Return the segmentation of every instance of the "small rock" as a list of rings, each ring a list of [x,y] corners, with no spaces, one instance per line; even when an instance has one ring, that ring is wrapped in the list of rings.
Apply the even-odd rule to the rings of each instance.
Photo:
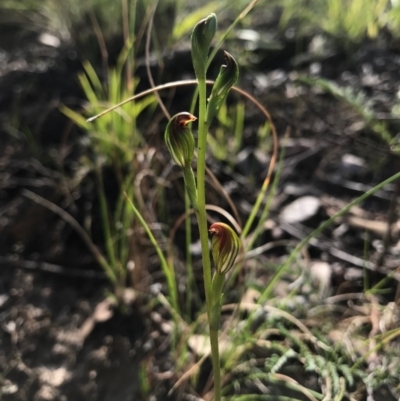
[[[0,297],[0,307],[1,307],[8,301],[9,297],[9,296],[5,294],[1,294]]]
[[[320,200],[316,197],[312,196],[305,196],[300,198],[299,198],[285,207],[280,214],[280,219],[286,222],[291,224],[305,221],[317,214],[321,204]]]
[[[3,384],[0,388],[0,393],[7,395],[15,394],[18,390],[18,389],[17,385],[12,382],[11,381],[6,379]]]

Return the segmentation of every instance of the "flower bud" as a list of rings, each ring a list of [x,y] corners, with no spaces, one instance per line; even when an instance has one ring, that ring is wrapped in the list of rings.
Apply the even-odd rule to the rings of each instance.
[[[234,263],[239,251],[240,245],[240,241],[234,230],[226,224],[222,223],[213,223],[208,231],[213,234],[212,241],[212,253],[216,270],[220,274],[225,274],[230,270]]]
[[[195,71],[197,77],[202,79],[205,78],[206,66],[210,45],[213,38],[215,34],[217,26],[217,20],[216,15],[213,13],[206,18],[198,22],[194,28],[191,38],[191,44],[192,60]]]
[[[207,108],[207,116],[206,120],[209,126],[212,120],[215,116],[219,110],[221,106],[225,100],[232,86],[237,82],[239,74],[239,69],[236,61],[229,53],[225,51],[224,53],[226,62],[226,65],[222,65],[218,76],[213,86],[209,101]]]
[[[190,128],[187,125],[188,123],[196,120],[197,118],[189,113],[185,112],[181,112],[172,117],[167,125],[164,138],[169,151],[175,163],[181,167],[189,167],[192,161],[194,154],[194,138]]]

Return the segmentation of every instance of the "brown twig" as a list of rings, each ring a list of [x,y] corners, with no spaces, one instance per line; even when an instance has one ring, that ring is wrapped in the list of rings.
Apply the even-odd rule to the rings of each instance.
[[[77,233],[92,253],[94,257],[103,268],[111,280],[115,281],[116,278],[112,276],[111,269],[106,260],[100,251],[83,228],[74,217],[55,204],[36,194],[26,189],[22,190],[22,195],[48,209],[59,216],[65,221],[72,227],[74,228]]]
[[[207,174],[210,178],[215,187],[217,188],[226,200],[230,207],[232,211],[239,226],[240,227],[242,227],[242,222],[240,216],[236,207],[232,199],[228,193],[219,181],[218,179],[212,171],[211,169],[206,166],[206,170]],[[237,231],[241,234],[241,229]]]
[[[122,15],[123,33],[125,44],[130,44],[129,20],[129,13],[128,0],[122,0]],[[126,62],[125,75],[126,73],[126,83],[128,90],[132,90],[133,88],[132,71],[131,59],[128,54],[128,56]]]
[[[276,130],[271,117],[266,108],[251,95],[247,92],[237,87],[234,86],[230,89],[240,94],[256,105],[258,109],[262,112],[270,124],[271,128],[273,143],[273,151],[267,174],[264,180],[264,185],[267,185],[271,178],[278,156],[278,138]],[[194,80],[188,80],[176,81],[160,85],[157,86],[137,94],[114,106],[86,120],[91,122],[116,109],[131,101],[159,91],[180,86],[197,85],[199,81],[192,79]],[[206,82],[209,86],[214,84],[214,80],[207,80]]]
[[[94,9],[92,2],[89,1],[90,5],[89,10],[89,17],[93,26],[93,30],[97,39],[99,46],[102,59],[102,66],[104,75],[107,76],[108,74],[108,52],[105,40],[99,24],[95,14]]]
[[[150,63],[150,49],[151,35],[153,27],[154,18],[158,3],[158,0],[155,0],[152,7],[151,11],[151,15],[149,20],[146,38],[145,53],[145,58],[146,70],[150,85],[153,89],[155,87],[155,83],[151,72]],[[154,92],[160,107],[168,121],[172,118],[167,109],[158,92]]]
[[[371,325],[371,330],[369,334],[369,347],[370,353],[368,357],[368,361],[372,370],[374,370],[378,361],[378,357],[376,347],[376,336],[380,330],[379,326],[380,318],[379,304],[375,296],[371,296],[370,310],[369,317]]]

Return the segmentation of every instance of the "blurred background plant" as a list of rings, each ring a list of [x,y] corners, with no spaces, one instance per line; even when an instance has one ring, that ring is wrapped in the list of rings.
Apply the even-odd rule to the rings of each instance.
[[[121,2],[115,2],[108,0],[100,0],[83,2],[76,0],[61,2],[57,0],[31,0],[20,2],[13,0],[4,0],[0,6],[2,13],[0,19],[0,29],[17,29],[21,33],[49,31],[64,40],[73,40],[77,45],[86,43],[85,49],[90,60],[90,46],[98,48],[93,30],[88,28],[93,26],[95,16],[97,29],[101,29],[101,34],[106,38],[121,35],[122,19],[122,9],[131,10],[135,18],[130,23],[135,25],[139,40],[142,36],[149,18],[149,11],[151,4],[143,0],[125,0]],[[281,15],[280,21],[281,27],[287,27],[289,23],[298,23],[302,30],[309,31],[320,29],[333,36],[357,42],[366,37],[375,38],[383,28],[396,36],[400,34],[400,5],[397,0],[286,0],[282,1],[260,0],[259,5],[267,15],[278,10]],[[226,1],[220,2],[204,0],[194,3],[180,1],[162,0],[157,6],[156,17],[158,29],[152,33],[156,49],[163,49],[167,43],[171,44],[190,32],[191,28],[200,17],[212,11],[217,11],[236,16],[248,3],[244,0],[230,4]],[[249,15],[242,24],[247,28],[251,26],[250,21],[258,19],[255,15]]]
[[[4,0],[0,6],[1,13],[0,26],[1,30],[16,29],[21,36],[33,33],[40,33],[47,32],[66,42],[72,41],[79,51],[85,52],[86,58],[92,62],[93,54],[106,50],[99,45],[98,38],[100,34],[107,42],[113,38],[124,38],[129,27],[129,34],[137,33],[138,44],[143,44],[142,40],[149,17],[149,11],[151,4],[144,0],[125,0],[116,2],[108,0],[85,1],[69,0],[65,2],[54,0],[30,0],[22,2],[11,0]],[[167,43],[171,35],[175,19],[175,7],[179,4],[173,1],[166,0],[161,2],[157,10],[157,19],[160,29],[154,32],[154,39],[160,48]],[[126,26],[122,25],[127,22]]]
[[[281,22],[284,27],[293,19],[298,20],[305,30],[319,28],[332,36],[341,37],[345,40],[358,42],[366,37],[372,38],[376,38],[380,30],[385,29],[395,35],[400,35],[399,26],[400,4],[395,0],[329,0],[325,1],[315,0],[310,1],[296,0],[286,0],[282,2],[283,10]]]

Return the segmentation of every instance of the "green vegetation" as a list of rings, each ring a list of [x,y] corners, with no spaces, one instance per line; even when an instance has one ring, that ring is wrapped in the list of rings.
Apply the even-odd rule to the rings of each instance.
[[[152,3],[145,0],[125,0],[116,2],[108,0],[97,0],[89,2],[70,0],[63,2],[55,0],[31,0],[20,2],[13,0],[4,0],[0,6],[4,13],[0,17],[0,24],[17,25],[29,31],[35,32],[44,27],[48,30],[64,37],[69,37],[78,42],[93,41],[88,37],[94,33],[86,27],[86,20],[90,21],[91,27],[98,31],[96,34],[108,38],[116,34],[121,34],[122,14],[126,12],[132,13],[129,28],[136,27],[135,31],[141,40],[146,25],[149,20]],[[271,0],[254,1],[267,14],[279,9],[281,13],[281,27],[287,27],[289,23],[298,24],[302,31],[311,32],[316,29],[321,30],[332,36],[339,37],[349,41],[358,42],[366,37],[375,38],[383,28],[396,36],[400,36],[400,4],[393,0],[288,0],[281,1]],[[228,6],[238,15],[250,2],[242,0],[234,3],[206,0],[196,3],[196,7],[186,8],[183,1],[162,0],[158,2],[156,16],[159,29],[155,33],[158,50],[167,43],[179,40],[189,33],[196,22],[203,16],[211,12],[226,11]],[[242,23],[251,24],[251,16]],[[220,34],[228,34],[229,30]],[[167,14],[169,18],[162,18]],[[157,34],[162,31],[162,35]]]
[[[138,93],[136,55],[143,46],[144,26],[175,4],[171,1],[161,2],[157,10],[148,2],[127,0],[115,3],[105,0],[86,5],[74,0],[62,5],[52,0],[26,2],[23,6],[9,0],[0,6],[22,16],[33,10],[50,29],[63,25],[69,33],[76,32],[68,21],[90,15],[93,26],[102,26],[96,34],[102,54],[102,67],[97,69],[88,56],[78,77],[86,102],[81,109],[61,106],[60,111],[85,133],[87,153],[78,161],[93,178],[96,187],[103,241],[99,249],[93,242],[91,225],[83,226],[65,212],[41,201],[44,206],[63,217],[80,234],[109,279],[116,303],[124,312],[126,288],[131,286],[149,310],[161,305],[172,320],[171,353],[174,363],[172,392],[186,385],[196,388],[205,359],[212,356],[212,380],[201,389],[209,400],[221,401],[284,400],[354,400],[353,394],[361,387],[370,393],[384,383],[396,386],[393,366],[400,362],[400,354],[390,344],[400,336],[400,327],[385,331],[371,330],[369,316],[384,308],[377,297],[387,281],[364,287],[359,297],[361,306],[352,310],[349,324],[338,303],[312,298],[319,290],[311,278],[305,278],[301,287],[310,287],[307,300],[301,288],[285,286],[278,296],[275,290],[283,277],[292,282],[305,270],[299,266],[300,256],[311,242],[347,214],[350,210],[400,178],[398,172],[362,194],[334,213],[290,248],[282,261],[263,265],[256,256],[264,251],[260,243],[283,169],[284,150],[268,111],[252,95],[236,87],[240,69],[233,53],[224,52],[225,60],[216,77],[211,77],[208,68],[225,40],[241,24],[246,25],[254,7],[278,7],[276,3],[264,1],[244,3],[242,12],[224,30],[217,27],[217,12],[226,6],[214,1],[185,13],[186,17],[167,28],[148,32],[148,41],[152,36],[158,56],[163,46],[188,36],[191,29],[191,57],[196,78],[156,85],[148,71],[151,88]],[[308,30],[317,29],[352,42],[376,37],[383,28],[400,36],[400,3],[387,0],[285,0],[280,7],[282,28],[293,22]],[[248,103],[258,111],[264,120],[253,128],[257,147],[271,154],[268,171],[253,181],[262,183],[248,209],[240,211],[208,166],[208,157],[226,162],[230,172],[243,145]],[[387,123],[380,121],[365,96],[327,80],[302,77],[298,82],[325,91],[356,112],[368,128],[382,140],[390,151],[397,151],[398,144]],[[193,88],[192,111],[189,104],[172,117],[160,96],[161,91],[182,86]],[[164,289],[152,296],[142,277],[148,272],[149,259],[142,255],[143,243],[156,255],[162,275],[157,275]],[[114,67],[109,67],[102,37],[120,34],[120,26],[113,21],[122,21],[124,45]],[[200,243],[203,292],[190,248],[198,237]],[[156,123],[157,138],[149,141],[146,125],[158,118],[157,103],[164,111],[167,122]],[[386,365],[373,370],[366,366],[370,356],[381,351],[388,353]],[[143,364],[140,368],[141,392],[145,396],[151,392],[151,383]],[[117,192],[109,196],[104,180],[110,170]],[[176,243],[176,231],[184,224],[185,246]],[[209,205],[208,180],[213,183],[215,204]],[[181,217],[171,207],[176,201]],[[48,11],[59,19],[45,18]],[[279,395],[281,388],[293,396]],[[183,12],[178,1],[176,13]],[[166,32],[161,44],[160,31]],[[160,126],[165,127],[163,142]],[[230,205],[225,210],[218,203]]]
[[[304,29],[308,30],[318,28],[333,36],[340,37],[344,39],[357,42],[366,37],[376,38],[381,29],[387,29],[395,35],[400,35],[399,25],[400,19],[400,5],[397,1],[385,0],[315,0],[310,1],[304,0],[285,0],[283,3],[283,11],[281,23],[284,27],[290,20],[295,19],[299,21]]]
[[[392,147],[395,145],[394,140],[385,123],[380,121],[371,108],[368,99],[361,93],[354,93],[353,88],[341,88],[333,82],[322,79],[317,79],[301,78],[300,81],[314,87],[323,89],[332,95],[340,101],[346,103],[355,111],[356,111],[368,127],[385,142],[388,146]]]
[[[259,293],[257,304],[252,304],[242,329],[228,337],[229,346],[220,351],[218,336],[220,312],[224,307],[220,300],[226,271],[231,268],[239,245],[227,249],[222,258],[223,274],[219,273],[218,264],[221,259],[218,242],[213,237],[213,254],[217,269],[212,280],[208,243],[205,200],[205,161],[207,137],[212,118],[217,115],[223,126],[233,129],[233,125],[228,116],[225,99],[232,84],[237,80],[236,63],[230,61],[231,56],[226,53],[227,60],[213,86],[210,98],[206,101],[206,76],[209,46],[216,30],[215,16],[211,15],[197,25],[192,36],[192,56],[198,81],[199,105],[199,130],[196,179],[191,167],[193,155],[192,134],[188,126],[195,119],[190,113],[181,113],[170,119],[165,136],[172,157],[182,169],[187,193],[198,220],[201,241],[206,304],[213,365],[214,399],[219,401],[225,394],[229,398],[234,385],[221,386],[226,375],[235,378],[237,384],[260,380],[266,383],[280,383],[298,393],[307,395],[311,399],[343,399],[350,388],[360,379],[372,388],[378,384],[360,368],[361,361],[354,363],[343,347],[332,348],[326,331],[315,328],[313,334],[306,326],[293,316],[272,297],[273,289],[282,275],[287,274],[300,252],[309,242],[352,208],[388,184],[400,178],[400,173],[394,175],[350,203],[308,235],[294,250],[284,263],[280,265],[264,290]],[[270,201],[266,203],[262,217],[255,230],[251,232],[252,224],[265,198],[270,182],[270,174],[268,174],[243,230],[239,230],[247,252],[251,251],[261,227],[268,215]],[[344,100],[357,110],[373,130],[389,141],[386,131],[381,130],[361,98],[353,96],[326,82],[320,80],[306,83],[323,86],[340,99]],[[303,386],[286,375],[279,373],[284,367],[290,370],[290,366],[300,366],[304,372],[312,372],[326,382],[324,394]],[[256,346],[277,351],[269,358],[265,359],[264,369],[247,356]],[[254,330],[255,319],[259,310],[273,311],[284,320],[268,319]],[[285,343],[263,340],[264,333],[275,326],[278,335],[285,339]],[[219,142],[209,139],[215,154],[224,157],[218,150],[224,144],[221,136]],[[387,339],[400,334],[398,329],[380,338],[378,347],[383,346]],[[237,123],[243,130],[243,109],[239,102]],[[180,355],[176,354],[178,365],[185,365],[185,346]],[[258,399],[256,394],[233,397],[238,400]],[[234,137],[237,149],[241,141],[239,132]],[[190,331],[202,327],[195,320]],[[296,334],[291,327],[293,323],[303,334]],[[270,125],[259,132],[264,137]],[[279,177],[279,173],[271,190],[272,194]],[[226,226],[226,233],[231,232],[236,236],[230,227]],[[270,306],[274,301],[278,303],[277,307]],[[288,294],[288,299],[295,294]],[[228,323],[227,330],[232,330]],[[251,306],[241,305],[247,309]],[[171,299],[176,298],[170,293]]]

